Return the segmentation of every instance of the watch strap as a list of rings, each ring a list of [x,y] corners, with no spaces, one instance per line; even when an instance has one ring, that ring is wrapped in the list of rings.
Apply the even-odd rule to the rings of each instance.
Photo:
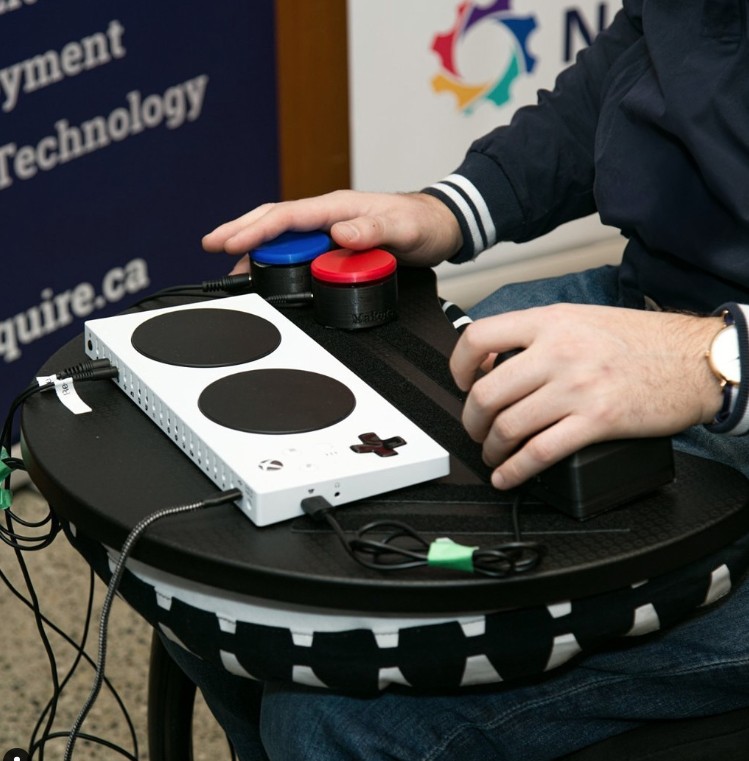
[[[724,401],[721,409],[712,423],[705,427],[711,432],[726,435],[736,436],[743,435],[749,432],[749,306],[731,302],[721,306],[713,313],[717,315],[726,314],[726,323],[735,325],[737,332],[740,354],[741,382],[737,384],[726,384],[724,391]]]

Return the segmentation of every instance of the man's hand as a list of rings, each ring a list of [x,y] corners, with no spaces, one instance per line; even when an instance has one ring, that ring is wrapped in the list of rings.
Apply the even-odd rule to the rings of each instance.
[[[302,232],[316,230],[327,230],[338,246],[355,250],[379,247],[387,248],[404,264],[433,266],[455,254],[461,246],[461,233],[456,219],[444,204],[435,198],[422,193],[400,194],[366,193],[354,191],[338,191],[321,196],[294,201],[263,205],[234,220],[221,225],[202,239],[206,251],[243,254],[289,230]],[[231,274],[247,272],[250,266],[245,256],[235,267]]]
[[[723,323],[721,317],[702,317],[605,307],[562,304],[503,314],[476,321],[463,332],[449,363],[458,387],[469,392],[462,419],[469,436],[482,444],[484,461],[493,468],[492,483],[501,490],[514,487],[568,455],[596,441],[635,437],[671,435],[694,424],[711,422],[722,404],[720,385],[709,369],[704,354]],[[517,349],[525,349],[493,368],[495,354]]]

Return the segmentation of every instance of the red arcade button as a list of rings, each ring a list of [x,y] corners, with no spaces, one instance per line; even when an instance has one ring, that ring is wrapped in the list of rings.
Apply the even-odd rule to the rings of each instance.
[[[311,272],[313,277],[323,282],[339,284],[359,284],[381,280],[391,275],[395,272],[397,265],[395,257],[390,253],[382,249],[370,249],[362,251],[354,251],[347,249],[338,249],[322,254],[311,262]]]

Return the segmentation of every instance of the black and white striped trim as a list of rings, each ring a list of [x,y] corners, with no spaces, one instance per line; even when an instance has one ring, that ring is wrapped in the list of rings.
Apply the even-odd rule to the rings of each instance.
[[[706,427],[710,432],[732,436],[740,436],[749,433],[749,306],[735,303],[727,303],[718,308],[714,313],[718,315],[726,311],[729,313],[737,329],[740,351],[741,377],[742,381],[734,392],[734,396],[731,400],[731,410],[725,419],[712,423]]]
[[[745,576],[749,562],[749,536],[681,569],[592,597],[564,600],[546,605],[474,614],[431,616],[397,616],[318,609],[260,599],[191,582],[129,559],[120,585],[119,594],[152,625],[172,641],[217,668],[242,677],[267,681],[287,681],[345,692],[374,694],[393,685],[418,691],[449,691],[536,677],[606,646],[621,646],[623,640],[665,630],[723,598]],[[118,554],[64,526],[65,534],[103,580],[108,583]]]
[[[442,310],[457,332],[461,334],[465,329],[473,320],[464,312],[462,308],[450,301],[440,298],[440,302]]]
[[[459,212],[470,235],[474,256],[497,243],[497,231],[485,200],[474,184],[464,176],[457,174],[452,174],[429,187],[442,194],[451,200],[455,208]]]

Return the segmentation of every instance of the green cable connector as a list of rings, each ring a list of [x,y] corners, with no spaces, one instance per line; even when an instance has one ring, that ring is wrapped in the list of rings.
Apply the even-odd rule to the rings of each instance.
[[[0,482],[4,481],[12,472],[13,469],[3,461],[10,456],[5,448],[1,448],[0,451]]]
[[[473,559],[473,554],[477,547],[471,547],[459,544],[448,538],[439,538],[430,544],[427,557],[427,564],[430,566],[435,566],[470,572],[474,572]]]
[[[15,469],[8,465],[3,461],[10,456],[8,452],[4,447],[0,449],[0,484],[2,484],[5,480],[13,471]],[[13,497],[12,490],[0,487],[0,511],[8,509],[12,504],[12,499]]]

